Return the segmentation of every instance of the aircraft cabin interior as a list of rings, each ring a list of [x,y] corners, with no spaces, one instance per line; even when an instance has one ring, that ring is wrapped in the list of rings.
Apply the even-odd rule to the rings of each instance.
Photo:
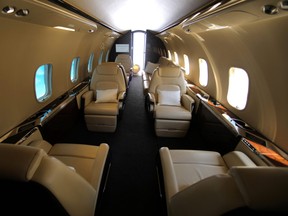
[[[288,0],[61,0],[0,0],[0,87],[0,176],[1,214],[16,215],[125,216],[191,216],[288,215],[288,84],[288,76],[286,63],[288,54]]]

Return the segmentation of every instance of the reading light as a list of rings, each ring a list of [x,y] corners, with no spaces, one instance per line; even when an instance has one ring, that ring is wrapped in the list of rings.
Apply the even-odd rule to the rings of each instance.
[[[272,5],[265,5],[262,7],[262,11],[266,14],[270,15],[274,15],[278,13],[278,10],[276,6]]]
[[[75,31],[75,29],[61,26],[55,26],[54,28],[68,31]]]
[[[11,6],[7,6],[3,8],[2,11],[3,14],[10,14],[15,12],[15,8]]]
[[[20,17],[24,17],[28,15],[29,14],[29,10],[27,9],[19,9],[15,14],[15,16]]]
[[[280,2],[280,8],[284,10],[288,10],[288,0],[284,0]]]

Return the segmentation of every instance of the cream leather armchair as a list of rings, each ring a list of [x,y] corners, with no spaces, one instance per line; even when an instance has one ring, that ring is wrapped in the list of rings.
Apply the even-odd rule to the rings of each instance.
[[[156,135],[162,137],[184,137],[190,127],[190,122],[192,118],[192,114],[194,103],[193,98],[186,93],[186,84],[183,72],[180,67],[176,66],[159,66],[154,72],[152,76],[148,91],[146,98],[146,108],[152,115],[154,119],[154,124]]]
[[[161,166],[167,209],[168,216],[188,216],[192,215],[203,216],[212,215],[210,216],[223,215],[262,215],[267,215],[268,211],[272,215],[284,215],[288,213],[287,199],[288,187],[287,189],[288,172],[286,167],[279,167],[257,166],[250,158],[240,151],[233,151],[222,156],[218,152],[195,150],[171,150],[166,147],[161,147],[160,152]]]
[[[125,102],[127,88],[126,87],[125,78],[122,72],[122,70],[118,63],[112,62],[107,62],[97,66],[94,71],[91,79],[89,91],[85,92],[82,96],[84,107],[84,115],[87,128],[89,131],[104,132],[115,132],[117,125],[117,119],[123,110]]]
[[[101,167],[106,160],[107,146],[98,147],[92,145],[90,151],[94,146],[94,150],[99,150],[97,159],[92,159],[93,163],[89,166],[89,156],[94,156],[95,151],[90,152],[85,151],[86,145],[82,148],[85,152],[81,152],[81,145],[69,147],[69,144],[60,144],[60,146],[51,148],[48,155],[46,151],[51,147],[48,143],[35,143],[31,146],[8,144],[0,144],[0,178],[1,204],[1,210],[7,214],[16,215],[47,215],[94,216],[96,209],[99,192],[98,185],[101,183],[97,180],[102,174],[97,171],[101,171]],[[80,159],[77,155],[82,155],[86,153],[86,158]],[[84,169],[81,171],[80,166],[82,162]],[[85,169],[90,171],[85,174]],[[101,152],[103,153],[101,158]]]
[[[120,63],[124,67],[126,75],[126,80],[127,78],[128,84],[130,82],[133,76],[133,74],[132,70],[133,64],[131,56],[128,54],[118,54],[116,57],[115,61],[116,63]]]

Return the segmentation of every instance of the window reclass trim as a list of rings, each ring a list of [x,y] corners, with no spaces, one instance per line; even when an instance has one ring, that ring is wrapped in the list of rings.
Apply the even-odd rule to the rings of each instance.
[[[98,64],[100,65],[102,63],[103,59],[103,55],[104,51],[102,50],[101,50],[98,60]]]
[[[42,102],[48,99],[52,94],[52,64],[44,64],[40,66],[39,66],[36,71],[35,73],[34,82],[35,96],[37,100],[37,101]]]
[[[79,67],[80,57],[75,57],[72,61],[70,71],[70,79],[72,83],[75,83],[78,79],[78,75]]]
[[[88,69],[87,67],[88,73],[91,73],[93,71],[93,67],[94,53],[92,52],[89,57],[88,64]]]
[[[170,59],[171,61],[172,58],[170,50],[168,50],[168,59]]]
[[[178,65],[179,65],[179,60],[177,52],[174,51],[174,63]]]
[[[247,73],[244,69],[240,68],[232,67],[229,70],[229,80],[228,87],[227,100],[230,105],[235,108],[239,110],[244,110],[247,104],[247,103],[249,88],[249,78]]]
[[[199,58],[199,81],[200,85],[204,86],[203,87],[207,86],[208,82],[208,65],[205,59],[201,58]]]
[[[183,55],[184,61],[185,75],[189,75],[190,73],[190,66],[189,59],[188,55],[185,54]]]

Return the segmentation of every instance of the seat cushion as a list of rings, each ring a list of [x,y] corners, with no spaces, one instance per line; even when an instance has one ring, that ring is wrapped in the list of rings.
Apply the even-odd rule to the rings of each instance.
[[[84,111],[85,115],[118,115],[119,108],[118,107],[118,102],[114,103],[111,102],[107,103],[94,103],[92,102],[86,106]]]
[[[192,114],[182,106],[174,106],[166,105],[168,106],[162,105],[156,105],[155,112],[155,116],[153,116],[157,119],[163,119],[180,120],[188,120],[188,121],[192,118]]]
[[[99,188],[102,175],[107,155],[108,155],[109,147],[107,144],[102,144],[98,146],[83,144],[60,143],[56,143],[50,151],[49,155],[54,157],[65,163],[67,165],[74,168],[76,172],[86,179],[95,189]]]
[[[193,184],[201,180],[214,175],[227,173],[228,170],[226,166],[224,161],[221,156],[218,152],[208,151],[198,151],[200,150],[195,151],[191,150],[192,151],[180,150],[170,150],[171,160],[172,158],[174,170],[176,175],[178,186],[179,191],[180,191]]]

